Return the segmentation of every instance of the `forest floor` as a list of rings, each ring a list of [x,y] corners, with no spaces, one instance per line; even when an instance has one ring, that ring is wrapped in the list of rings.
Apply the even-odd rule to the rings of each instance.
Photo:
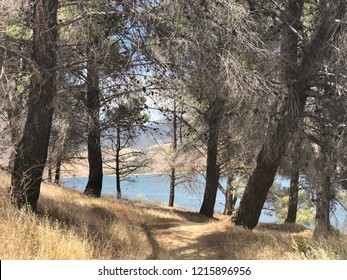
[[[216,214],[212,220],[192,211],[136,201],[117,200],[110,197],[104,197],[100,199],[86,197],[79,193],[60,186],[43,183],[39,203],[39,215],[17,210],[10,203],[8,193],[9,177],[0,173],[0,259],[159,259],[163,260],[208,259],[245,259],[249,260],[272,259],[347,259],[347,238],[342,235],[317,240],[313,238],[312,230],[296,225],[260,224],[252,231],[231,225],[229,217]]]

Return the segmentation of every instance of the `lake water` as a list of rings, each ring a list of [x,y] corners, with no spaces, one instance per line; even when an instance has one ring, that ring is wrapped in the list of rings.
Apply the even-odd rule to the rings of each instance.
[[[138,176],[129,176],[130,181],[122,181],[121,185],[122,193],[122,198],[133,200],[146,200],[150,202],[158,202],[168,204],[170,179],[168,175],[138,175]],[[175,206],[192,210],[199,211],[202,203],[204,191],[204,180],[200,177],[195,178],[195,183],[188,184],[188,183],[177,185],[175,192]],[[332,225],[347,233],[347,213],[342,209],[344,208],[338,206],[334,214],[332,214],[331,221]],[[79,191],[83,192],[88,180],[88,177],[76,177],[72,178],[65,178],[61,180],[64,185]],[[115,182],[115,176],[104,176],[103,183],[102,195],[115,195],[116,191]],[[222,213],[224,209],[225,196],[218,190],[215,207],[215,211]],[[278,222],[277,217],[269,212],[263,210],[260,218],[260,222],[274,223]],[[277,178],[276,181],[284,185],[289,185],[289,181],[281,178]],[[226,180],[221,179],[221,183],[224,187],[226,184]]]

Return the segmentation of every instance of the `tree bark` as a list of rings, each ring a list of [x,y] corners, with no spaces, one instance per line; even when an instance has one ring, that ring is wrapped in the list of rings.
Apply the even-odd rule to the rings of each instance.
[[[170,184],[169,201],[168,207],[172,207],[174,206],[175,192],[175,182],[176,180],[175,167],[171,167]]]
[[[89,116],[88,139],[88,152],[89,174],[88,182],[84,192],[84,194],[95,197],[100,197],[101,195],[103,175],[102,164],[102,158],[101,145],[99,112],[100,110],[100,99],[99,80],[97,68],[96,54],[95,54],[98,43],[94,42],[93,46],[87,51],[89,52],[88,57],[89,58],[87,68],[87,108]]]
[[[297,171],[293,171],[291,175],[290,186],[290,190],[288,207],[288,211],[287,216],[285,220],[285,223],[296,223],[297,209],[298,205],[298,201],[299,181],[299,172]]]
[[[23,132],[22,138],[16,146],[15,151],[13,168],[11,172],[11,198],[13,203],[20,208],[24,206],[35,211],[37,210],[37,202],[39,198],[43,171],[47,158],[48,148],[54,110],[53,101],[56,90],[55,85],[56,71],[57,16],[58,0],[36,0],[33,5],[34,9],[34,20],[32,50],[32,61],[35,66],[37,71],[31,76],[29,94],[27,117]]]
[[[61,166],[61,160],[62,159],[58,158],[56,164],[55,173],[55,177],[54,182],[55,184],[59,184],[60,180]]]
[[[227,181],[227,188],[225,192],[225,206],[223,214],[226,215],[232,215],[233,211],[235,210],[235,206],[237,199],[237,197],[233,195],[233,189],[234,191],[233,184],[233,175],[228,174]]]
[[[332,228],[330,224],[330,213],[331,191],[331,183],[330,178],[329,165],[325,154],[321,147],[314,143],[315,151],[315,171],[317,172],[316,176],[317,180],[316,185],[316,206],[315,229],[314,234],[316,237],[321,236],[327,236],[331,232]]]
[[[217,162],[218,150],[219,128],[224,106],[224,100],[218,96],[212,103],[210,107],[210,115],[208,119],[209,123],[208,122],[209,134],[207,148],[207,157],[206,180],[206,184],[203,202],[199,213],[208,217],[212,217],[214,212],[214,208],[215,204],[217,191],[219,183],[219,172],[220,174],[219,166]]]
[[[176,101],[174,100],[173,120],[172,126],[173,130],[173,144],[172,149],[173,157],[173,161],[171,165],[170,187],[169,200],[169,207],[173,207],[174,205],[175,192],[176,180],[176,161],[177,141],[177,120],[176,105]]]
[[[48,176],[47,180],[49,183],[53,183],[52,170],[52,164],[49,164],[48,167]]]
[[[300,169],[301,153],[301,146],[303,142],[301,136],[297,134],[296,139],[292,141],[294,142],[292,144],[293,148],[292,155],[292,159],[290,179],[290,185],[289,196],[288,209],[287,216],[285,220],[285,223],[296,223],[297,211],[298,206],[299,184]]]
[[[120,175],[121,177],[120,170],[120,154],[121,146],[120,127],[121,126],[117,125],[117,138],[116,157],[116,178],[116,185],[117,199],[121,199],[121,186]]]
[[[317,195],[316,210],[315,225],[315,229],[314,236],[326,236],[330,234],[332,229],[330,222],[330,209],[331,191],[331,187],[330,176],[322,176],[322,182],[317,187]]]

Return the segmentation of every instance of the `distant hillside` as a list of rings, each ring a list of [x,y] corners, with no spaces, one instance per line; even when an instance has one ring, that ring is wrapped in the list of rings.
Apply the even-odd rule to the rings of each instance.
[[[144,131],[138,128],[136,140],[134,142],[130,147],[134,149],[142,150],[158,144],[163,144],[170,143],[172,140],[172,131],[171,124],[166,122],[163,119],[162,121],[152,122],[147,125],[146,126],[146,130]]]
[[[170,148],[170,144],[154,144],[154,145],[141,149],[130,148],[126,148],[121,151],[121,155],[129,154],[140,152],[139,156],[142,160],[146,160],[148,163],[146,166],[136,171],[137,174],[160,173],[165,173],[169,171],[169,159],[163,155],[163,151]],[[61,176],[64,177],[84,176],[88,176],[89,170],[88,160],[87,156],[87,152],[85,151],[76,158],[70,161],[63,164],[61,171]],[[104,175],[114,174],[115,170],[114,152],[110,149],[103,149],[103,160],[104,162],[103,167],[104,171]],[[127,160],[134,160],[134,158],[130,156]],[[149,140],[146,145],[142,145],[145,146],[151,142]],[[47,175],[47,171],[46,169],[45,178]]]

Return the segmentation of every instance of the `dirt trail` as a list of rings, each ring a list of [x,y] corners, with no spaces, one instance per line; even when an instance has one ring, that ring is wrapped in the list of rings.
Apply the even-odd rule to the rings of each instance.
[[[201,217],[194,217],[194,221],[183,219],[179,219],[163,220],[154,225],[150,225],[150,234],[152,241],[158,249],[163,249],[170,252],[177,259],[187,260],[192,259],[196,260],[211,259],[221,259],[222,257],[218,249],[218,241],[211,237],[213,233],[214,224],[221,222],[211,220]]]
[[[152,233],[157,242],[160,247],[173,252],[175,256],[179,259],[216,259],[218,258],[216,250],[212,250],[209,244],[204,240],[204,236],[208,234],[206,230],[206,224],[197,224],[190,222],[190,223],[166,229],[158,230]]]

